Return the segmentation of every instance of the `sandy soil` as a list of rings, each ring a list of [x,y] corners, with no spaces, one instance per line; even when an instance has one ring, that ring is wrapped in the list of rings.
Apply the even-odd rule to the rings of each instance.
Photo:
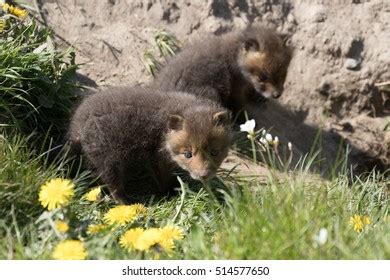
[[[390,168],[390,131],[386,126],[390,121],[390,94],[376,84],[390,81],[390,3],[382,0],[348,1],[324,1],[216,0],[210,1],[104,0],[100,1],[60,0],[37,1],[42,20],[53,29],[59,42],[66,41],[77,49],[77,62],[81,63],[80,72],[84,82],[91,86],[136,83],[146,83],[151,79],[142,62],[142,53],[153,44],[153,33],[162,28],[175,35],[184,44],[206,34],[218,34],[243,28],[251,23],[260,23],[272,27],[289,38],[288,43],[294,47],[294,56],[290,65],[284,93],[281,99],[271,101],[261,106],[253,106],[248,109],[260,127],[272,128],[272,132],[284,142],[291,141],[297,151],[308,152],[318,131],[322,132],[322,155],[327,158],[326,165],[335,161],[340,140],[351,145],[350,159],[359,172],[375,166],[383,169]],[[244,169],[259,171],[248,164],[242,164]],[[312,4],[329,2],[345,4]]]

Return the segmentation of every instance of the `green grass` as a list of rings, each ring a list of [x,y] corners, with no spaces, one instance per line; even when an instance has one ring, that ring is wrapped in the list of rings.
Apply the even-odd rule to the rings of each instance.
[[[142,59],[144,66],[148,73],[154,77],[156,76],[158,72],[161,68],[164,63],[160,60],[162,58],[166,61],[169,57],[175,55],[180,49],[181,43],[177,40],[175,36],[171,34],[164,30],[157,30],[154,35],[154,40],[155,48],[157,48],[159,53],[159,58],[155,53],[154,49],[146,49],[143,54]]]
[[[172,222],[185,230],[185,238],[177,243],[177,247],[172,255],[162,255],[161,258],[188,259],[390,259],[390,224],[388,214],[389,199],[387,191],[389,180],[383,175],[373,172],[363,178],[355,178],[352,182],[343,176],[327,181],[301,171],[286,176],[270,177],[267,183],[258,183],[256,179],[242,178],[237,182],[232,175],[229,179],[221,177],[224,187],[220,189],[221,184],[213,184],[205,187],[184,185],[180,194],[173,198],[150,202],[148,214],[145,221],[136,221],[134,225],[160,226]],[[49,164],[45,160],[45,154],[31,157],[31,151],[25,146],[26,140],[20,137],[14,137],[0,141],[0,201],[2,201],[0,208],[0,259],[42,259],[51,258],[51,253],[55,245],[62,239],[73,238],[81,239],[85,242],[90,259],[128,259],[153,258],[154,254],[146,253],[128,252],[119,246],[118,238],[125,230],[108,231],[92,236],[85,233],[86,227],[100,217],[113,205],[113,201],[106,196],[92,204],[80,199],[93,179],[86,173],[77,174],[74,181],[77,187],[75,197],[66,211],[58,211],[46,212],[40,205],[37,197],[40,185],[50,178],[69,176],[69,166],[63,158]],[[354,214],[367,215],[373,222],[360,233],[355,232],[349,221]],[[60,234],[54,229],[53,221],[59,218],[70,220],[71,229],[70,234]],[[322,228],[328,229],[328,240],[323,246],[316,246],[313,237]]]
[[[78,87],[74,80],[77,67],[74,61],[74,54],[71,50],[63,51],[57,51],[50,36],[50,30],[44,27],[38,26],[34,20],[27,19],[22,21],[4,16],[6,27],[0,35],[0,127],[5,127],[9,131],[18,131],[27,135],[34,131],[37,137],[45,138],[47,135],[58,138],[64,133],[64,125],[68,120],[70,111],[74,103],[78,98],[76,91]]]

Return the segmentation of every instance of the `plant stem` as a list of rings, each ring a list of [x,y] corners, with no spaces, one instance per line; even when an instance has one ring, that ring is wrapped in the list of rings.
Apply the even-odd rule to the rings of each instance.
[[[257,153],[255,144],[255,140],[252,136],[250,140],[251,140],[252,151],[253,159],[253,160],[256,165],[257,163]]]
[[[177,178],[180,184],[181,190],[181,199],[179,207],[178,206],[177,211],[173,219],[172,218],[172,222],[174,225],[176,221],[184,206],[185,197],[186,193],[186,191],[184,183],[179,176]]]

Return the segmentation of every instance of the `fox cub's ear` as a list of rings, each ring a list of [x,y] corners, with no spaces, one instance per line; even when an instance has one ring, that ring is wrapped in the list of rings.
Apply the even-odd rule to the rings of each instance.
[[[260,46],[257,40],[253,38],[246,39],[243,45],[245,51],[248,52],[258,52],[260,50]]]
[[[231,116],[230,112],[226,111],[220,111],[222,112],[218,112],[213,115],[213,124],[216,126],[225,126],[230,125],[231,121]]]
[[[183,129],[184,122],[184,118],[182,116],[178,115],[172,115],[169,117],[168,124],[168,128],[171,130],[175,130],[175,131]]]

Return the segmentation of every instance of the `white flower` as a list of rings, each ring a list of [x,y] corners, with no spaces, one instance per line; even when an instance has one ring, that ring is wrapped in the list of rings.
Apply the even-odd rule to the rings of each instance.
[[[268,142],[265,138],[261,137],[259,141],[264,145],[268,145]]]
[[[279,143],[279,138],[276,136],[275,136],[274,140],[274,144],[276,147]]]
[[[273,141],[273,138],[271,134],[267,133],[269,134],[266,134],[265,139],[270,143],[274,142]]]
[[[291,152],[292,150],[292,146],[291,142],[288,142],[288,148]]]
[[[255,121],[256,120],[252,119],[245,122],[245,123],[240,125],[240,131],[242,132],[246,132],[250,134],[254,134],[254,129],[256,125]]]
[[[327,242],[328,232],[326,228],[321,228],[318,234],[319,235],[314,235],[313,238],[316,243],[316,244],[320,245],[320,246],[325,244]]]

